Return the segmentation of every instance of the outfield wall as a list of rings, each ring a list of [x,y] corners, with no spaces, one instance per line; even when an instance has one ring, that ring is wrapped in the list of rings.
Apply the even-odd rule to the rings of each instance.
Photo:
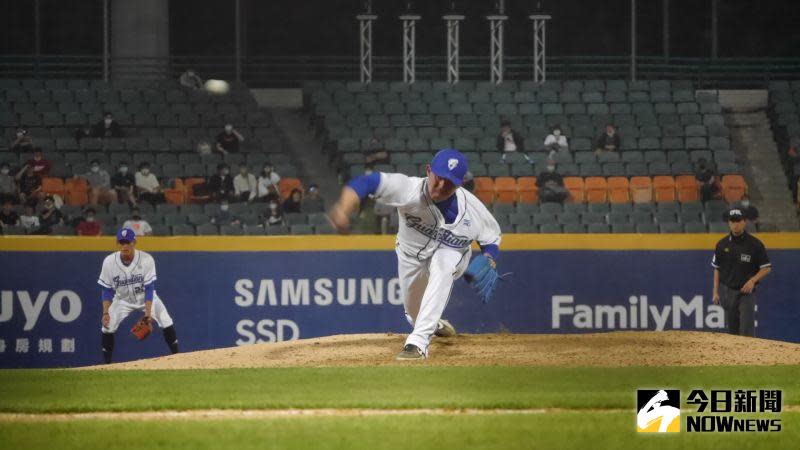
[[[289,236],[285,237],[182,237],[141,239],[138,247],[155,255],[158,276],[157,290],[174,319],[182,350],[187,351],[346,333],[407,332],[397,278],[393,238],[384,236]],[[501,284],[492,303],[484,306],[461,279],[457,282],[445,314],[463,332],[575,333],[628,329],[691,329],[722,330],[722,311],[710,302],[712,271],[709,263],[718,235],[506,235],[499,261],[500,271],[514,274]],[[3,237],[0,246],[0,367],[44,367],[85,365],[100,363],[100,290],[96,282],[104,256],[116,248],[112,238]],[[774,271],[758,290],[757,336],[800,343],[800,276],[800,233],[765,234],[758,235],[767,245]],[[117,334],[116,361],[166,354],[167,350],[159,331],[140,344],[128,332],[138,315],[125,321]]]

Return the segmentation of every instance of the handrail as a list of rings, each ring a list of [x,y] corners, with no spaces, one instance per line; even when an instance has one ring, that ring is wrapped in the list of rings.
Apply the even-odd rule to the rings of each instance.
[[[641,79],[685,79],[694,81],[699,87],[763,87],[773,79],[800,79],[800,58],[708,58],[643,56],[637,58],[637,76]],[[288,55],[284,56],[246,56],[241,62],[243,80],[254,87],[285,87],[298,86],[306,80],[333,80],[350,81],[358,79],[359,61],[357,55]],[[126,78],[149,77],[175,77],[189,67],[208,78],[234,79],[236,71],[236,61],[234,56],[221,56],[176,55],[163,58],[118,57],[110,60],[110,73]],[[103,74],[103,61],[101,55],[0,55],[0,78],[74,78],[101,79]],[[630,62],[627,56],[550,56],[547,62],[547,78],[554,80],[581,79],[626,79],[630,72]],[[446,80],[446,64],[444,56],[417,56],[417,80]],[[399,55],[374,57],[374,80],[394,81],[401,79],[403,58]],[[461,56],[461,80],[489,80],[489,61],[487,56]],[[532,55],[505,57],[505,80],[532,80]]]

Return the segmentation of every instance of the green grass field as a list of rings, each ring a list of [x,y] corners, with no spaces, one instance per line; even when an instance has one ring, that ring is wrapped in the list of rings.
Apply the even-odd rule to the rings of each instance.
[[[127,448],[211,448],[234,449],[261,448],[581,448],[649,448],[754,449],[795,448],[800,440],[800,403],[794,393],[800,392],[800,366],[774,366],[770,367],[564,368],[526,367],[386,367],[243,369],[192,371],[109,371],[23,370],[0,371],[0,411],[7,413],[57,413],[224,409],[349,408],[376,409],[447,408],[506,409],[559,409],[555,411],[519,414],[351,416],[204,420],[188,418],[165,420],[78,419],[53,422],[42,416],[22,420],[0,419],[0,449],[41,448],[75,448],[88,449]],[[783,388],[784,406],[792,411],[782,413],[783,431],[776,433],[755,433],[654,435],[635,433],[635,398],[637,388],[677,388],[687,392],[692,388]]]

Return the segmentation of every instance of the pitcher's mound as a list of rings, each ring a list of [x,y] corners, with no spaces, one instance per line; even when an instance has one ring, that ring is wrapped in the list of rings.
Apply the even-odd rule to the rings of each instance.
[[[676,366],[800,364],[800,344],[742,337],[719,333],[680,331],[658,332],[627,331],[589,334],[465,334],[449,339],[435,338],[430,349],[430,359],[418,362],[395,362],[394,357],[403,345],[405,336],[397,334],[368,334],[342,335],[269,344],[262,344],[194,352],[104,366],[94,366],[93,369],[201,369],[257,367],[298,367],[401,365],[424,365],[590,366],[614,367],[627,366]]]

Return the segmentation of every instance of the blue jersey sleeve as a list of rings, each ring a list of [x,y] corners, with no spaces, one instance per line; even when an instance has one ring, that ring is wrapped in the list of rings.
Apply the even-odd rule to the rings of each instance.
[[[115,290],[111,288],[106,287],[102,287],[101,292],[101,297],[103,301],[112,301],[115,294]]]
[[[146,285],[145,286],[145,301],[152,301],[153,299],[155,287],[155,281],[154,281]]]
[[[499,248],[497,245],[493,244],[489,244],[484,246],[480,246],[482,253],[487,254],[488,254],[493,258],[491,259],[497,260],[497,259],[499,255]]]
[[[369,195],[376,193],[380,184],[381,177],[380,172],[373,172],[369,174],[357,177],[349,181],[347,185],[355,191],[361,200],[363,200]]]

